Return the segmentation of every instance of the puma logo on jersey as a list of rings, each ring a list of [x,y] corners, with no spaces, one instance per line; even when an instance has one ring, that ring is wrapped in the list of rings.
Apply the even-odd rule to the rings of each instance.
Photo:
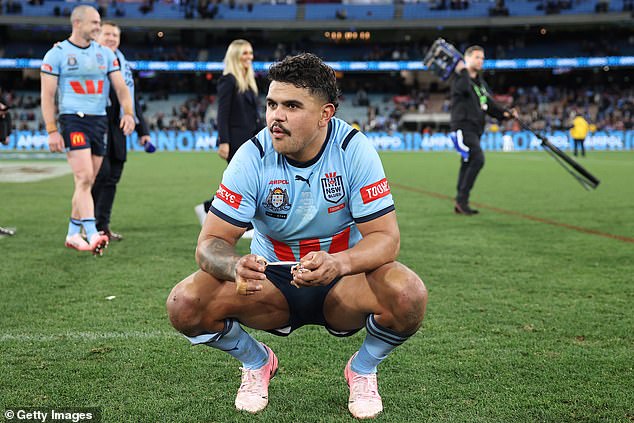
[[[301,181],[307,183],[310,188],[310,183],[309,179],[307,179],[299,175],[296,175],[295,178],[296,181]]]

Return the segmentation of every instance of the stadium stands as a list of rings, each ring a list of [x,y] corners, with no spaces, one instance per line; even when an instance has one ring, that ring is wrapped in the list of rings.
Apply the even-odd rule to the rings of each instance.
[[[567,129],[575,112],[579,112],[587,116],[589,120],[602,130],[634,129],[634,89],[625,86],[609,88],[601,86],[574,89],[550,86],[540,88],[536,86],[520,87],[512,87],[498,96],[498,100],[504,103],[511,101],[520,108],[524,120],[532,122],[535,129],[558,130]],[[367,103],[359,104],[353,91],[342,95],[337,115],[348,122],[357,122],[365,130],[375,131],[403,129],[402,116],[406,114],[423,116],[417,121],[433,123],[433,116],[442,116],[448,120],[448,92],[430,93],[426,91],[411,90],[407,95],[396,95],[392,92],[367,94]],[[143,96],[144,113],[151,129],[190,130],[213,131],[216,114],[215,97],[181,93],[153,99],[147,95]],[[17,129],[43,130],[39,106],[39,92],[11,92],[5,91],[1,98],[3,102],[12,106],[12,117]],[[512,131],[521,129],[509,121],[501,129]],[[260,96],[260,104],[264,105],[264,97]]]
[[[305,11],[305,20],[333,20],[337,19],[342,20],[393,20],[395,9],[393,5],[351,5],[329,4],[315,4],[311,5],[307,5]]]
[[[339,3],[275,4],[258,1],[243,2],[199,0],[184,2],[180,4],[160,1],[128,2],[97,2],[91,3],[99,8],[103,16],[110,18],[163,20],[207,18],[223,21],[396,21],[480,18],[489,16],[493,3],[487,0],[442,0],[400,4],[396,2],[380,2],[376,4],[343,4]],[[603,0],[545,0],[541,1],[527,0],[511,0],[501,3],[510,16],[532,16],[548,14],[575,15],[586,15],[627,11],[632,11],[632,0],[607,1]],[[10,2],[4,7],[4,13],[9,14],[39,17],[52,16],[69,16],[73,4],[56,0],[38,1],[18,0]]]

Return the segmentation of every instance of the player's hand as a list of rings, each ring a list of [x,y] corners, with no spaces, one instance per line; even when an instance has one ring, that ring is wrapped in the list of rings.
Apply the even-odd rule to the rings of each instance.
[[[63,152],[64,150],[64,141],[61,135],[58,131],[56,131],[49,134],[48,137],[49,150],[52,152]]]
[[[301,259],[299,265],[293,269],[293,284],[298,287],[304,287],[320,285],[328,285],[337,277],[341,275],[340,265],[333,255],[329,254],[324,251],[315,251],[307,254]]]
[[[462,59],[458,61],[454,70],[455,73],[460,73],[462,70],[466,68],[466,66],[463,60]]]
[[[519,118],[519,113],[517,109],[515,108],[511,108],[511,109],[504,112],[504,116],[507,118],[512,118],[510,117],[517,119]]]
[[[133,116],[128,114],[125,114],[121,119],[120,123],[120,127],[123,131],[124,135],[130,135],[134,129],[136,125]]]
[[[236,292],[240,295],[252,295],[262,290],[262,282],[267,278],[264,272],[266,268],[266,260],[258,255],[250,254],[240,258],[240,259],[236,264],[236,276],[235,280],[236,284]]]
[[[143,145],[144,145],[151,140],[151,139],[149,135],[145,135],[140,137],[140,144]]]
[[[218,146],[218,154],[221,158],[225,160],[228,158],[229,154],[229,144],[227,143],[223,143]]]

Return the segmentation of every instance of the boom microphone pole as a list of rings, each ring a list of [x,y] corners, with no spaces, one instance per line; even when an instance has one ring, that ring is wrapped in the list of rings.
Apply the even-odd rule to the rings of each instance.
[[[527,130],[540,140],[542,148],[548,153],[572,176],[587,190],[596,189],[600,182],[598,179],[576,161],[553,144],[543,135],[535,131],[524,121],[518,117],[514,117],[522,129]],[[486,94],[487,98],[506,113],[512,116],[513,114],[511,110],[494,100],[487,89]],[[470,79],[471,84],[474,85],[476,84]]]

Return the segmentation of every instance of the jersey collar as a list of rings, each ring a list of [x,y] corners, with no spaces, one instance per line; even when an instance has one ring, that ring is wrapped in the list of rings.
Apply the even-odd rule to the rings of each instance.
[[[70,39],[65,40],[67,41],[73,46],[80,49],[87,49],[92,45],[92,41],[90,42],[88,46],[84,47],[79,46],[70,41]]]

